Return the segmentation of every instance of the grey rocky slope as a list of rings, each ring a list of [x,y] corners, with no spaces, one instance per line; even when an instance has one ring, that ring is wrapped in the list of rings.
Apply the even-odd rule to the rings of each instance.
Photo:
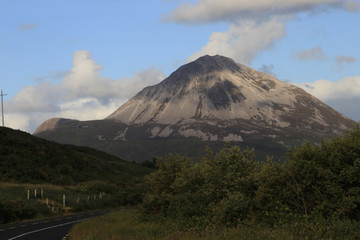
[[[298,87],[280,81],[274,77],[237,63],[231,59],[217,55],[215,56],[204,56],[181,67],[160,83],[146,88],[141,91],[104,120],[83,122],[56,119],[49,120],[39,127],[35,134],[40,136],[60,142],[91,146],[111,153],[129,160],[142,161],[151,159],[151,154],[162,154],[169,151],[173,151],[197,155],[200,151],[192,148],[201,148],[205,145],[214,145],[219,146],[228,141],[244,146],[254,146],[258,151],[278,156],[283,155],[287,147],[300,144],[306,139],[313,141],[320,141],[321,137],[327,137],[338,134],[355,127],[356,123],[328,106]]]

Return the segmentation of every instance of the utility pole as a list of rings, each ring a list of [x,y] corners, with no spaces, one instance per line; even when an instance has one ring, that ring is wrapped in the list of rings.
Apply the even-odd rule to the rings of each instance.
[[[4,128],[4,113],[3,100],[3,96],[6,96],[8,94],[4,94],[2,89],[1,92],[1,100],[2,114],[2,125]]]

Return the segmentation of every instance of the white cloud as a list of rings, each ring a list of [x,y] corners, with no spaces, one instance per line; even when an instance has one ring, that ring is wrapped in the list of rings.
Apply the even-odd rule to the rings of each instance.
[[[165,78],[165,77],[164,73],[153,67],[148,69],[135,73],[133,77],[131,78],[123,78],[120,84],[120,88],[122,89],[122,94],[125,98],[129,98],[133,96],[139,91],[148,86],[150,86],[158,83]]]
[[[137,73],[131,78],[126,78],[119,80],[114,80],[102,77],[100,72],[103,70],[103,66],[99,65],[93,60],[89,51],[78,51],[74,53],[73,67],[67,76],[66,75],[62,81],[61,86],[62,90],[67,93],[67,98],[72,99],[91,97],[104,100],[111,98],[119,98],[120,95],[123,98],[127,98],[131,97],[144,87],[150,85],[157,83],[165,78],[164,74],[155,68],[151,68]]]
[[[42,82],[48,79],[51,80],[58,79],[62,78],[68,74],[68,72],[62,72],[58,71],[60,72],[50,72],[49,74],[45,76],[41,76],[36,78],[35,81],[40,82]]]
[[[60,97],[61,92],[58,91],[58,87],[49,82],[43,82],[35,86],[26,86],[12,98],[8,104],[8,109],[12,112],[19,112],[25,113],[37,111],[38,112],[55,112],[60,109],[53,103],[56,103]]]
[[[62,117],[66,118],[82,120],[88,120],[101,119],[107,116],[119,107],[126,100],[118,99],[109,99],[105,102],[99,100],[99,99],[89,97],[87,98],[83,98],[77,99],[60,104],[59,106],[61,110]]]
[[[158,83],[165,78],[164,74],[155,68],[151,68],[137,73],[131,78],[126,78],[117,80],[101,77],[102,66],[98,64],[93,60],[89,51],[75,51],[74,56],[72,69],[66,73],[60,83],[54,84],[44,78],[36,85],[25,87],[6,103],[6,125],[13,128],[25,130],[32,133],[41,123],[49,118],[57,117],[61,117],[82,120],[102,119],[109,115],[128,99],[134,95],[144,87]]]
[[[336,99],[343,98],[349,98],[360,97],[360,76],[356,76],[352,77],[347,77],[343,78],[336,82],[321,79],[311,83],[303,83],[298,85],[308,92],[322,100]]]
[[[357,5],[354,1],[334,0],[270,0],[254,0],[250,1],[246,0],[224,0],[220,1],[216,0],[198,0],[194,2],[186,2],[181,4],[171,13],[163,18],[166,20],[190,24],[202,23],[216,21],[228,21],[232,22],[234,19],[255,18],[253,17],[260,18],[278,15],[287,15],[301,12],[321,10],[334,7],[338,7],[353,11],[357,9]]]
[[[302,50],[298,52],[295,56],[298,59],[303,61],[312,60],[317,60],[321,61],[323,60],[327,60],[327,56],[321,47],[319,46],[320,47],[310,49],[308,50]]]
[[[274,41],[282,37],[286,34],[285,30],[285,26],[283,22],[275,17],[268,21],[260,23],[258,23],[252,20],[248,20],[244,22],[237,22],[233,24],[230,24],[230,29],[225,32],[216,32],[211,35],[208,42],[200,51],[195,53],[189,57],[190,61],[207,54],[212,55],[220,54],[232,58],[241,63],[246,64],[250,64],[252,60],[257,54],[260,51],[271,47]]]
[[[347,77],[343,78],[336,82],[321,79],[311,83],[303,83],[298,86],[302,88],[311,94],[328,104],[342,113],[355,120],[358,121],[360,120],[360,76],[356,76],[352,77]]]
[[[28,115],[21,113],[11,112],[13,113],[7,113],[6,111],[7,109],[5,108],[4,120],[5,126],[15,129],[26,130],[30,129],[30,118]]]
[[[347,0],[251,0],[197,0],[195,1],[176,1],[180,4],[169,14],[164,16],[163,20],[186,24],[203,24],[211,22],[225,22],[229,23],[229,30],[222,32],[213,32],[209,38],[208,42],[197,52],[191,55],[188,60],[193,60],[202,55],[208,54],[211,55],[219,54],[233,58],[239,62],[249,65],[258,53],[271,47],[273,43],[282,38],[286,35],[286,22],[293,18],[296,14],[305,12],[314,14],[332,9],[338,8],[348,11],[356,11],[358,5],[355,1]],[[318,57],[325,57],[319,55]]]

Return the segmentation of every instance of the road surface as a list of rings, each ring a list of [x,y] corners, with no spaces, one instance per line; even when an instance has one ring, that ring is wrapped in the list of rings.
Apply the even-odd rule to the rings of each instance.
[[[75,214],[62,216],[46,219],[32,221],[28,221],[14,224],[0,225],[0,239],[3,240],[62,240],[67,239],[68,235],[75,224],[84,220],[105,214],[110,212],[112,210],[100,210],[102,211],[97,211]]]

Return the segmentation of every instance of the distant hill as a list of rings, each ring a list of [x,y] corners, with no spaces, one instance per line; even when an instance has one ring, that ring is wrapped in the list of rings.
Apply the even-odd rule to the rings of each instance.
[[[5,182],[36,183],[47,183],[59,185],[65,185],[88,181],[103,180],[116,182],[124,184],[134,181],[135,179],[151,172],[151,169],[132,163],[120,159],[112,155],[86,147],[81,147],[69,145],[63,145],[40,138],[24,132],[8,128],[0,127],[0,181]]]
[[[104,120],[90,121],[80,121],[64,119],[51,119],[43,123],[36,131],[35,135],[58,142],[88,146],[102,150],[128,160],[140,162],[151,159],[152,155],[163,155],[169,152],[176,152],[195,157],[203,151],[204,146],[208,145],[215,149],[223,146],[225,142],[231,142],[242,147],[254,147],[259,157],[263,159],[266,154],[273,155],[277,158],[284,158],[286,152],[289,147],[300,145],[306,140],[314,142],[320,142],[322,137],[326,138],[344,133],[346,130],[355,128],[356,122],[341,114],[298,87],[282,82],[274,77],[237,63],[231,59],[223,56],[210,56],[206,55],[188,64],[182,66],[157,85],[146,87]]]

